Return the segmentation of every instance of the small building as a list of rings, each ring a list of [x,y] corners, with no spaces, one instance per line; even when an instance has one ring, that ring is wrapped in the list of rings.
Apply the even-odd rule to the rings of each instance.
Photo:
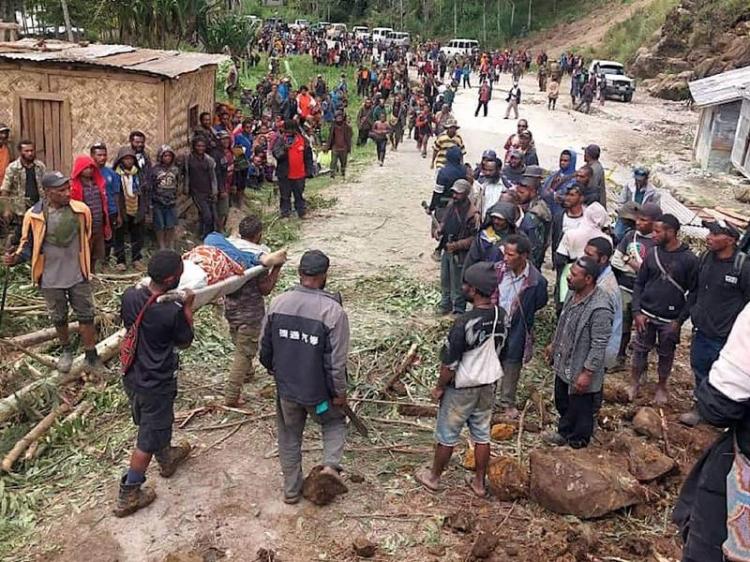
[[[688,84],[695,104],[701,111],[698,128],[694,142],[694,157],[704,170],[727,172],[732,169],[732,154],[741,111],[744,88],[750,84],[750,67],[744,67],[691,82]]]
[[[187,146],[190,132],[197,126],[200,113],[214,109],[216,66],[227,58],[223,55],[135,48],[127,45],[79,44],[48,40],[25,39],[0,43],[0,121],[11,125],[13,141],[28,138],[35,142],[38,156],[49,168],[69,171],[74,155],[86,153],[94,142],[106,142],[112,157],[119,146],[127,144],[129,132],[137,129],[145,133],[147,145],[155,150],[158,145],[168,143],[176,150]]]
[[[735,136],[734,143],[731,155],[732,164],[745,176],[750,178],[750,90],[743,90],[743,97],[740,114],[740,118]]]

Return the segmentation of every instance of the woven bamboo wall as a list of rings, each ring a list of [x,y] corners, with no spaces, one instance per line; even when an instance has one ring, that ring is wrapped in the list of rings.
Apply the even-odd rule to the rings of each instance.
[[[189,108],[194,104],[198,104],[200,112],[208,111],[213,112],[214,96],[215,67],[207,67],[192,73],[183,75],[167,84],[167,136],[170,144],[174,150],[181,150],[187,147],[189,135],[188,126],[188,116]]]
[[[146,142],[151,151],[155,152],[157,144],[161,143],[160,106],[163,102],[161,94],[163,86],[159,83],[153,84],[127,80],[127,75],[123,75],[123,79],[108,77],[101,77],[58,75],[50,74],[50,92],[67,93],[70,97],[72,125],[72,151],[74,155],[83,153],[87,154],[90,146],[97,141],[104,141],[110,148],[112,158],[119,147],[128,143],[128,135],[133,130],[142,130],[146,135]]]
[[[30,72],[13,70],[2,68],[0,72],[0,122],[13,127],[14,93],[19,92],[34,92],[41,91],[42,85],[43,75]]]

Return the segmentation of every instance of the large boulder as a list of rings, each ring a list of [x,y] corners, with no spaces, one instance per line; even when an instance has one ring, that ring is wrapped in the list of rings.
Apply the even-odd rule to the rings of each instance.
[[[614,438],[610,446],[611,450],[627,455],[629,472],[640,482],[649,482],[657,479],[672,471],[676,465],[675,461],[661,452],[655,445],[644,442],[630,432],[620,432]]]
[[[582,519],[599,517],[621,508],[645,502],[647,492],[626,469],[622,458],[605,451],[590,448],[582,449],[558,448],[554,449],[533,451],[530,455],[530,494],[532,499],[544,507],[557,513],[574,515]]]

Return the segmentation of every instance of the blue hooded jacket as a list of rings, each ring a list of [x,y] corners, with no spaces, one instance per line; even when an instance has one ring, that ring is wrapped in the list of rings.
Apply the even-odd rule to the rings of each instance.
[[[446,163],[437,173],[436,183],[433,194],[430,210],[445,206],[451,198],[450,190],[457,179],[465,179],[467,175],[467,170],[463,163],[463,154],[461,148],[457,146],[452,146],[446,150]]]
[[[575,183],[575,175],[577,159],[577,155],[574,149],[571,148],[563,150],[561,154],[568,154],[570,159],[567,167],[563,168],[552,174],[544,181],[540,194],[542,199],[547,203],[554,217],[563,212],[563,208],[556,200],[555,196],[562,197],[569,186]]]

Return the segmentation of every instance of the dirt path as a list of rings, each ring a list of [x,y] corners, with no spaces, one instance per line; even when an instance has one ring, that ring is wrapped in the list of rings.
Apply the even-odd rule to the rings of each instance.
[[[350,484],[350,493],[328,508],[320,509],[304,502],[299,506],[287,506],[280,501],[280,470],[274,452],[275,440],[272,421],[249,422],[221,443],[208,448],[230,431],[204,432],[177,431],[198,446],[193,457],[172,480],[161,480],[153,469],[148,476],[159,496],[154,505],[123,521],[109,515],[111,496],[104,494],[95,508],[55,525],[51,535],[63,551],[47,559],[67,561],[91,560],[119,562],[211,560],[212,553],[223,553],[228,560],[254,560],[258,548],[272,548],[283,561],[349,559],[348,547],[353,536],[362,533],[379,534],[387,547],[382,555],[410,552],[413,560],[431,559],[424,551],[435,539],[437,518],[456,503],[469,506],[473,501],[458,484],[454,493],[437,501],[417,489],[409,476],[414,465],[428,459],[429,447],[414,454],[391,454],[392,468],[385,474],[369,474],[365,464],[357,462],[357,451],[346,458],[348,469],[364,474],[367,484]],[[389,153],[384,168],[370,163],[355,180],[335,183],[326,195],[338,197],[338,204],[304,222],[302,241],[292,249],[297,258],[304,248],[320,248],[332,256],[332,278],[365,279],[387,266],[403,267],[407,274],[424,280],[435,280],[438,266],[428,257],[435,243],[428,238],[429,222],[419,203],[430,196],[435,174],[417,152],[411,140],[396,153]],[[565,101],[556,113],[548,113],[539,94],[533,93],[533,77],[524,81],[525,98],[520,115],[529,119],[543,167],[554,167],[561,148],[570,146],[578,148],[589,142],[599,142],[605,149],[605,166],[622,156],[623,146],[637,149],[644,139],[635,137],[629,119],[660,121],[664,112],[650,102],[633,106],[610,104],[601,115],[585,116],[565,111]],[[504,94],[496,90],[488,118],[473,118],[477,90],[463,90],[458,95],[455,110],[468,151],[466,160],[475,163],[485,148],[499,148],[515,129],[515,121],[502,119]],[[430,436],[413,428],[404,428],[403,440],[413,445],[416,435]],[[352,445],[360,450],[371,450],[372,444],[352,435]],[[312,467],[320,453],[315,449],[305,454],[306,469]],[[310,428],[306,447],[318,447],[316,429]],[[457,553],[448,548],[445,560],[457,559]],[[509,78],[505,75],[500,88],[508,88]]]

